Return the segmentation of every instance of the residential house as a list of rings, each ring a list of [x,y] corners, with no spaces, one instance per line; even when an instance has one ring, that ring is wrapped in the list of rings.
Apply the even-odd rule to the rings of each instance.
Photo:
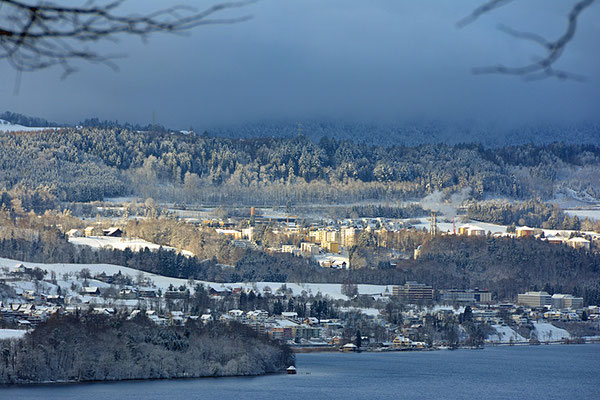
[[[584,238],[580,237],[574,237],[566,241],[568,246],[578,249],[584,249],[589,250],[590,248],[590,241]]]
[[[103,231],[103,235],[109,237],[121,237],[123,236],[123,232],[120,228],[116,227],[110,227],[112,228],[104,229]]]
[[[533,237],[534,235],[534,229],[526,226],[521,227],[517,228],[516,229],[516,238]]]
[[[100,295],[100,291],[99,287],[93,286],[85,286],[87,287],[82,287],[80,294],[85,295],[92,296],[96,296]]]

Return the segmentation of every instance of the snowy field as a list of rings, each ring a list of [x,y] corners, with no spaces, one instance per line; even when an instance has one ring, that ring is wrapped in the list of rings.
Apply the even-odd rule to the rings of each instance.
[[[564,329],[558,328],[547,322],[534,322],[533,324],[535,329],[534,333],[539,341],[544,342],[548,341],[555,342],[570,338],[570,334]],[[491,326],[496,330],[496,334],[488,336],[485,342],[492,343],[497,343],[506,344],[511,342],[511,338],[513,343],[523,343],[528,342],[528,339],[523,337],[508,326],[496,325]]]
[[[508,226],[480,222],[470,219],[468,223],[456,223],[456,227],[457,233],[460,226],[467,225],[474,225],[483,229],[487,232],[495,233],[497,232],[506,233]],[[554,236],[558,234],[568,238],[571,233],[582,233],[591,236],[592,238],[596,238],[600,237],[600,234],[592,231],[559,230],[551,229],[541,229],[546,237],[550,236]],[[426,228],[429,232],[430,226],[430,217],[417,218],[421,223],[413,225],[417,228],[420,229]],[[438,222],[438,228],[439,232],[453,232],[452,222]],[[438,221],[443,220],[443,217],[438,217]],[[413,219],[405,219],[405,221],[415,220]],[[586,211],[584,212],[588,213],[591,211]]]
[[[6,329],[0,329],[0,340],[11,339],[19,339],[23,337],[27,332],[26,330]]]
[[[140,239],[136,239],[102,236],[91,236],[87,237],[73,237],[69,238],[69,242],[78,245],[84,245],[96,248],[100,248],[124,250],[128,248],[133,251],[140,251],[146,248],[153,250],[157,250],[160,248],[167,250],[178,251],[175,248],[167,246],[163,246]],[[187,256],[193,256],[193,253],[185,250],[180,252]]]
[[[600,209],[596,208],[597,209],[567,209],[563,211],[571,217],[576,215],[580,220],[582,220],[586,218],[586,217],[592,220],[600,220]]]
[[[55,129],[57,128],[39,127],[28,127],[16,124],[13,124],[7,121],[0,119],[0,132],[8,132],[31,131],[36,131],[50,129]]]
[[[529,341],[523,337],[516,332],[508,326],[496,325],[492,325],[492,328],[496,330],[496,334],[488,336],[486,342],[495,343],[500,343],[504,344],[511,343],[511,338],[513,343],[523,343]]]
[[[195,283],[203,283],[206,287],[221,288],[236,288],[241,287],[263,291],[268,286],[274,292],[283,285],[288,289],[292,290],[293,294],[298,295],[305,291],[309,294],[315,295],[319,292],[324,296],[328,296],[335,299],[346,299],[347,297],[341,293],[341,284],[313,283],[295,283],[267,282],[245,283],[220,283],[201,281],[195,281]],[[55,264],[33,263],[24,262],[2,258],[0,258],[0,267],[7,267],[12,270],[16,266],[22,264],[26,267],[30,268],[37,267],[49,272],[54,271],[59,278],[66,273],[78,273],[84,268],[89,269],[92,275],[99,274],[104,272],[108,275],[118,274],[119,270],[122,274],[130,275],[134,280],[141,271],[122,266],[109,264]],[[173,278],[144,272],[142,272],[143,276],[153,281],[156,286],[164,291],[171,285],[178,287],[182,285],[187,285],[188,279]],[[366,285],[360,284],[358,288],[360,294],[369,294],[376,295],[384,293],[387,288],[390,293],[393,287],[382,285]],[[94,281],[94,285],[101,287],[106,284]]]
[[[534,322],[535,332],[539,341],[559,341],[570,338],[570,334],[566,330],[556,327],[549,323],[541,322]]]

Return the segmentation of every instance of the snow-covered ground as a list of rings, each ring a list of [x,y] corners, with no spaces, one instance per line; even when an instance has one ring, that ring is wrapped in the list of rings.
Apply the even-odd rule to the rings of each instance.
[[[345,262],[348,269],[350,266],[350,262],[348,250],[344,249],[343,248],[339,254],[329,253],[320,254],[313,257],[321,266],[323,262],[330,262],[335,263],[340,265]]]
[[[498,232],[502,233],[506,233],[507,229],[507,226],[481,222],[470,219],[468,223],[462,223],[455,222],[457,233],[460,226],[467,225],[473,225],[481,228],[488,232],[494,233]],[[600,236],[597,232],[589,231],[563,230],[549,229],[541,229],[546,237],[560,235],[568,238],[573,233],[582,233],[591,236],[592,238],[596,238]],[[449,232],[453,232],[452,222],[438,222],[438,229],[440,233]],[[413,225],[419,229],[425,228],[429,231],[430,227],[430,217],[419,218],[420,223]],[[438,217],[438,221],[443,220],[443,218]],[[413,219],[407,219],[405,221],[415,220]]]
[[[488,336],[485,342],[496,343],[511,343],[512,338],[512,343],[527,342],[529,341],[523,337],[516,332],[508,326],[496,325],[492,325],[492,328],[498,333]]]
[[[592,220],[600,220],[600,209],[596,208],[597,209],[567,209],[563,211],[571,217],[576,215],[580,220],[582,220],[586,218],[586,217]]]
[[[494,224],[479,222],[480,221],[469,220],[468,224],[469,224],[478,226],[485,230],[493,233],[497,232],[506,233],[507,226]],[[453,232],[453,226],[452,222],[441,222],[445,218],[442,216],[438,218],[438,228],[439,232]],[[415,228],[420,229],[426,228],[428,230],[430,229],[431,219],[430,217],[420,217],[422,218],[417,218],[420,222],[414,225]],[[459,227],[467,224],[467,223],[457,221],[456,219],[455,225],[457,232]],[[407,221],[415,220],[415,218],[411,218],[407,219],[402,220]]]
[[[0,119],[0,132],[8,132],[31,131],[36,131],[50,129],[54,129],[56,128],[40,127],[28,127],[16,124],[13,124],[7,121]]]
[[[6,329],[0,329],[0,340],[9,339],[19,339],[23,337],[27,332],[26,330]]]
[[[455,308],[454,306],[448,305],[439,304],[429,308],[428,309],[428,310],[435,313],[436,312],[444,310],[445,311],[451,311],[456,315],[458,315],[464,313],[465,308],[466,307],[462,306]]]
[[[237,288],[239,287],[263,291],[268,286],[274,292],[284,285],[296,295],[300,295],[303,291],[315,295],[319,292],[324,296],[328,296],[335,299],[346,299],[341,290],[341,284],[316,283],[295,283],[267,282],[245,283],[220,283],[201,281],[194,282],[203,284],[207,287],[220,288]],[[91,275],[99,274],[104,272],[108,275],[118,274],[119,270],[122,274],[130,275],[134,280],[141,271],[122,266],[110,264],[55,264],[33,263],[23,262],[15,260],[0,258],[0,267],[7,267],[11,270],[22,263],[25,267],[32,268],[37,267],[49,272],[54,271],[60,279],[65,273],[78,273],[84,268],[90,269]],[[177,287],[188,284],[188,279],[174,278],[143,272],[144,278],[148,278],[153,281],[157,288],[161,288],[164,292],[170,285]],[[371,294],[375,295],[384,293],[386,289],[391,293],[391,286],[379,285],[369,285],[359,284],[358,289],[360,294]],[[94,285],[101,287],[107,284],[97,283],[94,281]]]
[[[535,332],[539,341],[558,341],[570,338],[570,334],[566,330],[556,327],[549,323],[539,322],[534,322]]]
[[[378,317],[380,314],[379,310],[374,308],[369,308],[347,307],[342,307],[338,309],[341,312],[359,312],[365,315],[372,317]]]
[[[538,340],[542,342],[551,341],[559,341],[570,338],[570,334],[564,329],[558,328],[547,322],[534,322],[535,334]],[[507,326],[497,325],[492,325],[492,327],[498,333],[488,336],[485,342],[494,343],[500,343],[504,344],[512,342],[515,343],[521,343],[528,342],[528,339],[524,338],[511,328]]]
[[[88,237],[73,237],[69,238],[69,242],[78,245],[84,245],[97,248],[103,248],[123,250],[127,248],[133,251],[140,251],[146,248],[153,250],[157,250],[161,248],[165,250],[169,250],[178,251],[175,248],[167,246],[163,246],[140,239],[123,238],[103,236],[90,236]],[[185,250],[181,251],[181,254],[188,256],[193,256],[193,253]]]

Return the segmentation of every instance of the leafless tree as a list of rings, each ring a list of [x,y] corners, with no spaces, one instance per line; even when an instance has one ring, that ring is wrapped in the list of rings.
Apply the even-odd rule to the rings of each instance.
[[[562,79],[571,79],[583,82],[584,76],[557,69],[554,66],[564,52],[567,46],[574,38],[576,31],[578,20],[583,11],[593,4],[596,0],[579,0],[574,4],[567,17],[567,26],[565,32],[553,42],[536,33],[519,31],[503,25],[498,27],[501,31],[514,38],[531,41],[540,45],[545,51],[545,55],[536,59],[530,64],[514,67],[506,66],[502,64],[491,66],[474,68],[472,73],[479,74],[499,73],[520,76],[527,80],[541,79],[551,77]],[[514,1],[515,0],[492,0],[486,2],[476,9],[469,15],[458,22],[457,26],[461,28],[473,22],[483,15]]]
[[[81,6],[63,6],[56,2],[36,0],[0,0],[0,59],[5,59],[18,71],[33,71],[57,65],[61,67],[65,76],[76,70],[72,62],[79,60],[104,64],[116,69],[115,59],[118,55],[99,54],[87,45],[103,40],[115,41],[122,35],[131,35],[147,39],[150,34],[159,32],[182,33],[200,25],[235,23],[247,20],[250,16],[219,18],[225,11],[247,5],[255,0],[246,0],[225,2],[213,5],[201,10],[186,6],[177,6],[141,15],[121,13],[121,7],[126,0],[102,1],[98,2],[90,0]]]

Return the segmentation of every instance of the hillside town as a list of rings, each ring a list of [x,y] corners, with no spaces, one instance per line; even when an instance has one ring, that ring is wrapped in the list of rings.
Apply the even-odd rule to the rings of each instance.
[[[314,260],[322,267],[337,270],[364,268],[364,263],[353,260],[353,247],[368,246],[378,249],[377,258],[393,266],[398,259],[418,258],[423,252],[419,244],[409,248],[400,238],[408,232],[422,232],[432,237],[441,236],[510,238],[519,239],[536,239],[553,245],[566,246],[576,249],[600,251],[600,233],[587,230],[534,228],[526,226],[510,226],[478,222],[461,215],[449,217],[434,212],[428,217],[406,218],[356,218],[334,219],[314,215],[292,216],[268,209],[260,211],[252,207],[247,210],[242,210],[239,216],[215,217],[218,210],[210,209],[202,211],[183,210],[178,208],[166,208],[160,211],[166,216],[196,227],[200,230],[209,230],[228,240],[228,245],[237,249],[251,249],[274,253],[285,253]],[[121,221],[121,226],[106,225],[117,216],[126,216],[129,220],[144,219],[145,215],[128,215],[127,206],[98,207],[105,219],[80,229],[71,229],[66,233],[72,243],[96,247],[139,250],[147,247],[151,249],[175,249],[169,246],[153,244],[143,240],[126,238],[126,222]],[[192,252],[185,249],[178,249],[183,255],[194,256]]]
[[[338,285],[306,286],[266,283],[218,284],[155,276],[116,266],[108,271],[100,265],[33,265],[3,259],[0,277],[0,327],[5,336],[19,337],[32,328],[56,314],[78,314],[87,312],[105,315],[121,314],[133,318],[142,314],[158,325],[184,325],[189,321],[198,321],[207,324],[213,321],[236,321],[272,338],[287,343],[297,351],[421,350],[505,344],[575,343],[600,341],[600,312],[597,306],[584,307],[582,298],[567,294],[532,291],[520,294],[513,302],[497,302],[489,291],[475,288],[470,290],[440,289],[416,282],[408,282],[403,285],[385,286],[344,284]]]

